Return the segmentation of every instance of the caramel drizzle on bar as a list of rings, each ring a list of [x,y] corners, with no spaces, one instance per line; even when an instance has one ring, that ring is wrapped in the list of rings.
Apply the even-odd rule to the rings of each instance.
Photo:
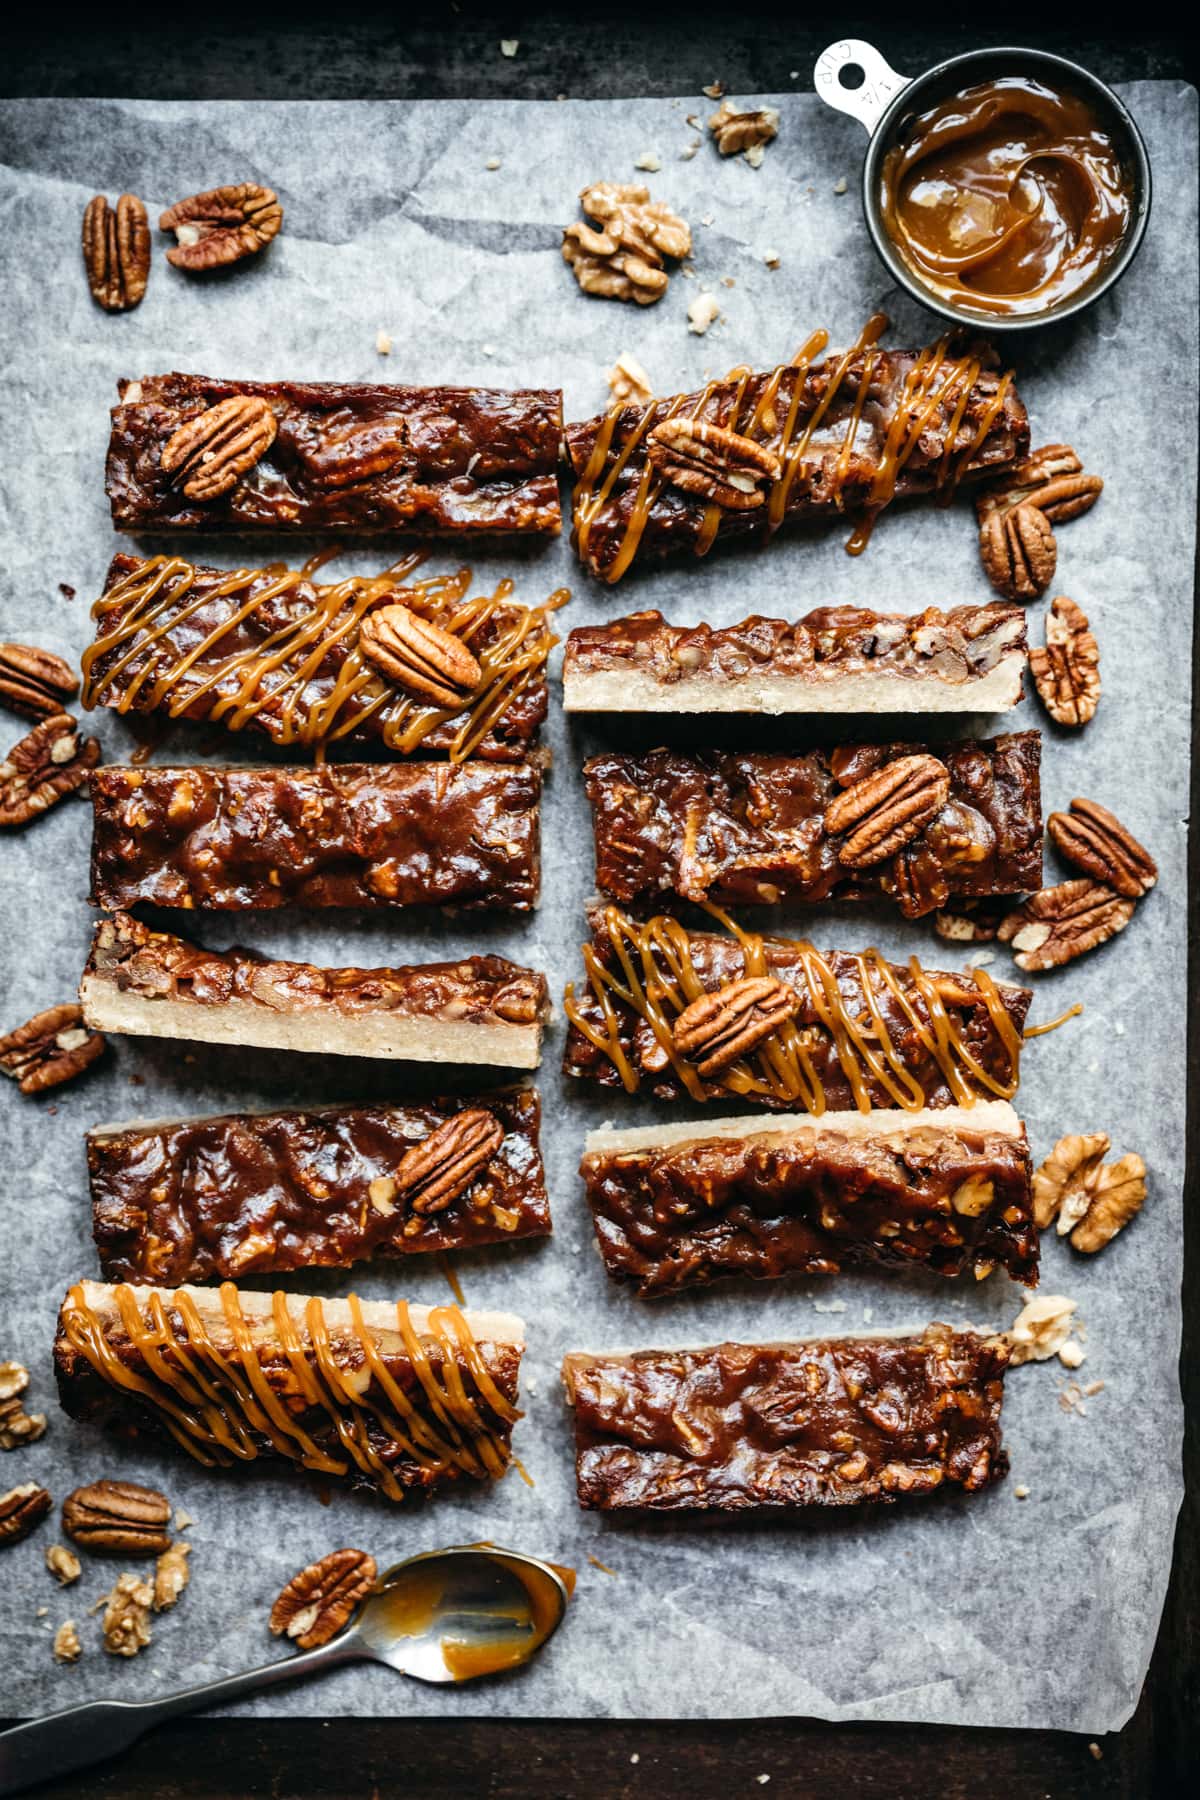
[[[514,583],[504,579],[492,594],[467,599],[471,569],[405,584],[426,553],[412,552],[375,577],[354,577],[316,588],[313,607],[251,648],[221,657],[219,641],[272,602],[314,576],[334,551],[325,551],[296,571],[275,564],[261,570],[234,569],[190,599],[197,567],[178,557],[157,556],[142,563],[97,600],[91,612],[99,634],[82,656],[84,707],[111,704],[120,712],[164,710],[174,719],[206,701],[206,717],[238,732],[269,709],[279,715],[279,743],[322,746],[353,733],[379,715],[385,745],[409,754],[436,728],[465,709],[440,710],[396,690],[360,652],[357,629],[364,615],[381,604],[396,601],[472,646],[482,671],[482,680],[448,753],[452,763],[467,759],[543,666],[558,639],[548,628],[548,615],[567,603],[569,590],[557,589],[541,607],[523,607],[509,601]],[[172,630],[213,602],[241,595],[245,598],[192,649],[181,653],[172,642]],[[346,654],[326,696],[315,703],[306,692],[330,647],[345,642]],[[477,647],[478,636],[501,608],[513,615],[493,643]],[[114,652],[122,652],[102,675],[95,674],[96,662]],[[215,658],[201,680],[188,682],[193,667]],[[232,677],[239,683],[232,694],[215,691]],[[263,575],[269,578],[256,593],[249,589]],[[105,621],[116,615],[119,622],[106,632]]]
[[[791,940],[819,1031],[829,1035],[860,1112],[871,1111],[869,1079],[881,1085],[896,1106],[914,1112],[926,1106],[928,1097],[890,1037],[879,1003],[883,991],[895,1001],[924,1049],[937,1064],[958,1105],[972,1106],[982,1090],[1008,1100],[1018,1089],[1021,1040],[994,982],[982,968],[969,971],[1009,1061],[1007,1077],[992,1076],[971,1053],[945,1002],[961,984],[925,970],[914,955],[907,966],[910,981],[925,1010],[923,1016],[883,955],[873,948],[854,955],[865,1011],[855,1016],[847,1010],[830,963],[806,940]],[[621,1043],[618,1003],[644,1019],[689,1097],[704,1101],[710,1091],[692,1063],[675,1049],[673,1023],[685,1007],[708,991],[696,974],[687,928],[666,914],[639,923],[612,904],[602,914],[617,966],[608,967],[591,943],[582,949],[589,985],[604,1022],[602,1030],[583,1017],[570,985],[563,1000],[568,1019],[616,1068],[627,1091],[636,1092],[640,1080]],[[809,1052],[815,1029],[787,1020],[751,1054],[721,1072],[718,1083],[729,1092],[796,1104],[818,1117],[826,1111],[826,1091]],[[746,977],[772,975],[763,936],[742,930],[724,910],[706,903],[704,909],[739,941]]]
[[[406,1302],[396,1302],[396,1325],[425,1405],[415,1404],[392,1375],[354,1295],[347,1299],[362,1367],[348,1366],[336,1356],[320,1298],[305,1301],[303,1335],[282,1291],[272,1297],[273,1340],[288,1368],[265,1369],[234,1284],[226,1282],[218,1292],[233,1348],[225,1352],[214,1343],[189,1292],[172,1291],[169,1314],[161,1295],[119,1285],[112,1291],[120,1324],[142,1368],[130,1367],[113,1346],[102,1318],[87,1302],[81,1284],[72,1287],[63,1306],[62,1327],[69,1342],[107,1385],[151,1407],[177,1443],[205,1467],[251,1461],[261,1454],[256,1439],[267,1439],[276,1454],[313,1471],[341,1477],[354,1467],[372,1479],[388,1498],[400,1501],[406,1491],[371,1440],[372,1423],[392,1449],[433,1477],[455,1468],[472,1476],[501,1476],[510,1461],[510,1449],[488,1413],[508,1428],[522,1415],[496,1387],[464,1315],[452,1305],[430,1312],[427,1336],[440,1351],[441,1370],[434,1368],[425,1339],[414,1330]],[[336,1436],[339,1454],[320,1446],[298,1420],[324,1412]],[[467,1392],[463,1370],[469,1371],[478,1399]]]
[[[814,359],[828,348],[828,332],[817,329],[788,361],[769,373],[760,397],[751,410],[746,394],[754,372],[743,364],[703,388],[686,417],[706,418],[709,403],[719,388],[734,385],[733,403],[721,425],[776,452],[783,467],[780,477],[771,483],[766,504],[769,536],[782,525],[796,479],[808,458],[814,434],[831,409],[851,367],[861,357],[858,388],[833,469],[832,498],[838,504],[850,467],[872,377],[885,354],[875,348],[889,320],[877,313],[868,320],[855,344],[835,362],[826,390],[801,430],[797,430],[800,406]],[[933,419],[952,404],[935,492],[947,498],[987,437],[1004,404],[1013,372],[1003,375],[969,443],[956,455],[953,446],[982,367],[979,358],[949,358],[946,337],[931,348],[922,350],[907,373],[872,479],[864,516],[847,542],[848,553],[858,556],[866,546],[875,518],[892,500],[899,477]],[[624,405],[618,402],[607,412],[575,492],[574,510],[579,554],[585,558],[592,526],[611,496],[614,487],[658,417],[653,399],[604,474]],[[618,554],[604,578],[611,583],[621,578],[633,561],[664,479],[646,459]],[[717,536],[723,509],[707,505],[694,554],[706,555]],[[794,373],[791,399],[781,425],[775,407],[781,381]],[[664,417],[676,416],[685,408],[687,396],[674,397]]]

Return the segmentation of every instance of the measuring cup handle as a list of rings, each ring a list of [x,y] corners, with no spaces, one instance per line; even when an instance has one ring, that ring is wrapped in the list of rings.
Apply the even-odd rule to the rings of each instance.
[[[864,40],[842,39],[828,46],[818,58],[814,68],[814,81],[817,94],[828,105],[853,117],[871,134],[891,100],[908,85],[910,79],[895,72],[875,48]],[[852,64],[862,68],[864,80],[858,88],[847,88],[840,80],[841,71]]]

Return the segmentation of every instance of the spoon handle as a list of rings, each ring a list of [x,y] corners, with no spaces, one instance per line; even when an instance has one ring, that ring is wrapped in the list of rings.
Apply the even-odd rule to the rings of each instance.
[[[0,1797],[17,1794],[34,1784],[61,1776],[121,1752],[153,1727],[173,1717],[232,1701],[250,1692],[293,1680],[329,1666],[371,1655],[354,1632],[348,1632],[318,1648],[150,1701],[101,1700],[83,1704],[0,1733]]]

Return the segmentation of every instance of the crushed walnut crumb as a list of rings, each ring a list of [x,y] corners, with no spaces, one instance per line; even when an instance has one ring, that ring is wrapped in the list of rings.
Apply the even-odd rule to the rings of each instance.
[[[1028,1301],[1006,1335],[1012,1349],[1011,1364],[1017,1366],[1032,1360],[1044,1361],[1056,1356],[1071,1334],[1077,1302],[1063,1296],[1040,1295]]]
[[[499,170],[502,166],[502,159],[497,156],[492,156],[487,159],[485,163],[485,169],[493,172]]]
[[[192,1546],[182,1540],[174,1543],[156,1559],[153,1589],[153,1604],[155,1612],[161,1612],[174,1606],[188,1584],[190,1572],[187,1560]]]
[[[606,380],[615,401],[622,403],[631,401],[644,406],[650,402],[654,394],[653,386],[650,377],[638,359],[631,352],[622,352],[607,373]]]
[[[389,334],[381,329],[377,334],[375,344],[377,354],[384,356],[390,355],[392,348],[392,340]]]
[[[721,311],[719,304],[711,293],[702,290],[690,303],[687,310],[689,332],[698,335],[706,334],[711,325],[720,317]]]
[[[154,1599],[154,1587],[143,1577],[131,1572],[121,1575],[110,1592],[101,1598],[91,1610],[105,1609],[103,1623],[103,1644],[108,1653],[128,1658],[136,1655],[151,1641],[150,1614]]]
[[[82,1647],[75,1622],[67,1619],[60,1625],[55,1633],[52,1646],[55,1661],[61,1663],[73,1663],[78,1661],[82,1654]]]
[[[658,173],[661,169],[661,160],[656,152],[647,150],[642,152],[636,159],[634,165],[638,170],[651,173]]]
[[[55,1544],[46,1548],[45,1555],[46,1567],[62,1586],[70,1585],[80,1577],[82,1569],[80,1559],[63,1545]]]

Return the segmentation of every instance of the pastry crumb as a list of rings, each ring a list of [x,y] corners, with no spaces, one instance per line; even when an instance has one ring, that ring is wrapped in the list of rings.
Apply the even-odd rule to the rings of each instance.
[[[491,357],[496,355],[496,346],[489,344],[485,344],[481,346],[483,355]]]
[[[1100,1746],[1097,1742],[1091,1741],[1088,1745],[1089,1754],[1097,1761],[1102,1760],[1103,1756],[1103,1752]]]
[[[822,1314],[836,1314],[846,1311],[846,1302],[840,1298],[831,1300],[815,1300],[813,1309]]]
[[[1014,1488],[1014,1496],[1019,1500],[1024,1500],[1029,1496],[1030,1490],[1025,1484],[1017,1484]]]
[[[744,160],[751,168],[756,169],[760,168],[764,159],[764,146],[761,142],[748,146],[744,152]],[[759,1779],[768,1781],[769,1777],[764,1776]]]
[[[701,141],[699,138],[693,140],[682,149],[679,154],[681,160],[690,160],[695,157],[700,147]]]
[[[780,265],[780,257],[778,251],[773,249],[769,249],[763,252],[762,259],[766,266],[770,269],[777,269]]]
[[[703,87],[701,91],[708,97],[714,100],[718,100],[722,98],[726,91],[722,82],[716,79],[714,82]]]
[[[844,195],[847,191],[847,180],[843,175],[834,185],[833,191],[835,195]]]
[[[375,342],[375,348],[378,355],[385,356],[390,355],[392,348],[392,339],[389,334],[381,329],[377,334]]]
[[[497,156],[492,156],[487,159],[485,163],[485,168],[490,171],[494,171],[499,170],[502,166],[502,159]]]
[[[1086,1359],[1086,1352],[1076,1338],[1068,1338],[1066,1342],[1062,1344],[1058,1352],[1059,1359],[1063,1366],[1071,1370],[1079,1368]]]
[[[655,152],[647,150],[641,153],[636,160],[634,166],[639,170],[647,172],[658,172],[661,168],[661,160]]]
[[[638,1764],[640,1760],[640,1754],[635,1752],[630,1754],[630,1763],[634,1765]]]
[[[500,40],[500,50],[502,55],[507,58],[513,58],[517,55],[519,47],[519,39],[504,39]]]
[[[720,316],[720,307],[713,295],[705,291],[701,291],[690,304],[687,310],[689,332],[698,335],[704,335],[710,327]]]

